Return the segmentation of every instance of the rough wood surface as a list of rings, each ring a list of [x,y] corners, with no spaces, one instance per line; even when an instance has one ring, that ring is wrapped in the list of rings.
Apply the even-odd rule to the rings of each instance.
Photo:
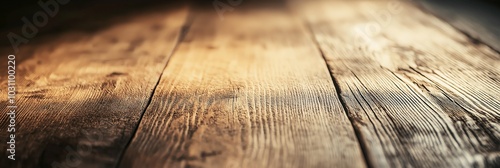
[[[340,167],[366,167],[364,159],[351,124],[339,101],[327,68],[313,41],[300,21],[294,19],[280,7],[260,7],[249,10],[242,7],[224,16],[223,22],[212,9],[202,10],[196,14],[189,32],[170,61],[162,76],[151,103],[144,115],[136,134],[127,150],[121,163],[122,167],[329,167],[333,165]]]
[[[349,114],[353,119],[355,127],[361,134],[361,142],[365,145],[369,163],[376,167],[498,167],[500,163],[500,102],[499,78],[500,55],[484,45],[471,43],[468,38],[445,23],[409,4],[396,1],[374,1],[336,2],[320,1],[319,2],[299,3],[292,5],[297,14],[303,17],[310,27],[340,88],[341,98],[346,104]]]
[[[155,10],[146,5],[143,11],[117,17],[108,22],[104,20],[73,26],[71,30],[60,34],[45,32],[25,45],[17,55],[17,90],[16,161],[8,160],[5,151],[0,154],[0,167],[300,167],[500,167],[500,54],[481,42],[485,42],[495,49],[496,24],[490,16],[477,18],[479,22],[441,10],[447,14],[443,19],[456,17],[450,24],[481,41],[471,39],[451,26],[413,4],[400,1],[278,1],[239,5],[224,13],[223,21],[213,8],[193,8],[190,14],[186,7],[166,10],[160,7]],[[6,95],[6,72],[0,75],[1,95]],[[0,58],[4,59],[10,49],[0,42]],[[7,128],[8,115],[0,115],[0,128]],[[6,111],[6,97],[0,98],[0,111]],[[0,139],[8,139],[7,131],[0,131]],[[0,149],[6,149],[6,143],[1,142]]]
[[[176,44],[182,26],[187,15],[187,7],[176,10],[137,14],[103,29],[90,32],[70,32],[44,39],[40,37],[43,43],[31,42],[25,46],[16,55],[20,58],[17,63],[17,102],[18,106],[16,132],[16,161],[7,160],[7,153],[3,151],[0,155],[0,167],[111,167],[117,164],[120,155],[131,138],[141,116],[171,52]],[[1,114],[0,121],[2,142],[0,146],[2,150],[7,149],[4,137],[8,137],[7,133],[8,115]],[[1,96],[0,111],[6,111],[6,97]],[[6,86],[6,76],[2,76],[1,85]],[[7,95],[3,86],[0,94]]]

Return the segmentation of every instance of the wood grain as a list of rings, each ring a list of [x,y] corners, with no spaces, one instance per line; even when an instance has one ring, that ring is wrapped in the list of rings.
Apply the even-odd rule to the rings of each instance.
[[[29,42],[16,56],[26,58],[17,64],[17,102],[18,106],[16,132],[16,161],[7,160],[6,151],[0,154],[0,167],[112,167],[116,165],[120,155],[129,141],[165,65],[177,41],[182,26],[187,15],[187,8],[183,7],[176,10],[159,11],[138,14],[105,28],[91,32],[70,32],[44,39],[40,42]],[[7,128],[8,115],[0,115],[0,128]],[[6,97],[2,96],[0,105],[1,112],[6,111]],[[1,85],[7,86],[6,76],[2,76]],[[7,137],[7,131],[0,131],[0,137]],[[7,149],[6,142],[1,142],[0,149]],[[6,90],[2,89],[1,94],[6,95]]]
[[[500,114],[500,85],[499,80],[500,55],[486,46],[474,43],[467,37],[440,20],[406,3],[395,1],[316,1],[304,3],[297,2],[292,5],[295,12],[308,23],[318,43],[339,86],[342,100],[346,103],[349,115],[353,117],[355,127],[361,134],[361,142],[365,144],[369,162],[375,167],[498,167],[500,163]]]
[[[136,134],[127,150],[121,163],[121,167],[329,167],[333,165],[340,167],[366,167],[364,159],[351,124],[341,105],[325,63],[303,25],[279,7],[262,7],[249,9],[242,7],[225,15],[223,22],[212,9],[200,10],[196,15],[189,32],[165,70],[151,103],[144,115]]]

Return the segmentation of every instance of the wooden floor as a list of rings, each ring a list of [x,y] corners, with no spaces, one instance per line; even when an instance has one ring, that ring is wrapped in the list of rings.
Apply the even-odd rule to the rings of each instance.
[[[42,36],[25,45],[16,56],[25,58],[17,60],[16,161],[9,160],[5,152],[0,154],[0,167],[269,167],[500,167],[500,53],[495,49],[497,37],[488,36],[483,43],[483,36],[473,34],[474,29],[462,29],[415,2],[391,1],[291,1],[284,3],[243,3],[219,15],[212,6],[206,8],[187,5],[166,10],[157,9],[126,17],[97,31],[68,31],[62,34]],[[7,139],[8,115],[0,115],[1,139]],[[1,76],[2,95],[6,95],[7,77],[5,72]],[[2,96],[0,106],[2,112],[7,111],[7,96]],[[7,47],[0,50],[4,59],[11,48]],[[0,148],[6,150],[7,144],[2,142]]]

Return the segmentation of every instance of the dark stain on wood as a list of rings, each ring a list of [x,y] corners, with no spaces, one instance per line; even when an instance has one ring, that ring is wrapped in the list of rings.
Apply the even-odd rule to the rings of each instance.
[[[108,77],[114,77],[128,75],[127,73],[119,72],[113,72],[105,76]]]

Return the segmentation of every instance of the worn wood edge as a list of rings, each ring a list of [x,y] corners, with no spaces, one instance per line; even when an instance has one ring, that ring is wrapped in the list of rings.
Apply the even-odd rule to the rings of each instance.
[[[33,167],[38,166],[57,166],[62,164],[84,166],[103,166],[110,167],[115,165],[119,155],[119,151],[126,144],[112,144],[127,139],[128,135],[133,136],[122,124],[140,119],[127,109],[122,109],[127,107],[138,108],[137,115],[146,108],[141,101],[149,99],[146,94],[155,83],[147,83],[152,79],[141,79],[141,76],[160,74],[167,59],[164,54],[157,51],[167,50],[171,47],[168,43],[175,43],[174,37],[181,34],[168,32],[178,26],[178,33],[183,25],[178,25],[176,18],[159,18],[156,9],[153,13],[149,12],[139,16],[134,16],[132,20],[142,20],[138,17],[153,17],[163,22],[159,24],[151,24],[150,20],[143,25],[143,30],[149,30],[153,31],[166,30],[157,37],[163,37],[167,44],[156,49],[145,51],[151,41],[136,39],[127,39],[113,38],[113,31],[120,32],[117,27],[128,26],[135,31],[141,26],[130,22],[121,23],[95,33],[104,36],[100,37],[79,32],[70,32],[59,35],[61,38],[49,43],[30,44],[26,46],[35,49],[30,53],[34,55],[17,65],[18,71],[18,93],[17,98],[18,104],[21,108],[17,116],[21,129],[28,127],[36,121],[43,118],[42,114],[36,114],[37,110],[48,109],[55,112],[47,114],[53,117],[57,113],[72,116],[69,122],[63,118],[51,118],[52,121],[60,121],[64,124],[55,125],[50,123],[39,125],[45,132],[37,132],[19,131],[18,136],[19,143],[26,145],[18,148],[19,156],[16,161],[4,162],[6,158],[3,152],[0,165]],[[107,60],[105,55],[100,59],[94,55],[93,61],[86,60],[85,54],[102,52],[106,54],[107,50],[94,50],[77,52],[63,53],[66,48],[55,48],[59,45],[73,45],[89,40],[93,40],[82,45],[86,48],[94,42],[106,45],[110,43],[111,49],[116,49],[112,56],[121,54],[125,57],[132,54],[138,58],[142,55],[150,57],[151,67],[139,66],[146,72],[151,72],[145,75],[142,71],[134,72],[119,72],[125,68],[120,65],[113,65],[114,62],[129,61],[125,64],[130,64],[135,59],[119,59],[112,61]],[[111,69],[116,69],[108,74],[100,74],[77,64],[80,58],[90,63],[101,63],[101,61],[109,61],[110,67],[101,73],[105,73]],[[95,112],[100,110],[106,112],[116,110],[121,112],[126,111],[127,118],[118,119],[114,118],[107,118],[104,112],[102,116],[92,117],[87,115],[85,110]],[[73,77],[64,77],[51,74],[51,70],[55,70],[59,67],[69,68],[68,63],[78,65],[70,70],[77,71],[81,69],[81,73],[75,73]],[[43,95],[52,88],[54,92],[67,93],[65,99],[53,102],[47,102],[41,99],[49,99],[54,100],[51,94]],[[80,150],[80,142],[90,146],[83,146],[82,149],[88,150],[76,160],[67,160],[74,155],[67,149]],[[122,87],[124,82],[135,81],[139,84],[145,84],[130,90]],[[113,89],[121,84],[120,90],[127,94],[114,100],[114,95],[119,93]],[[182,7],[171,12],[172,16],[183,18]],[[55,86],[43,85],[36,89],[38,82],[52,84],[60,80],[62,85]],[[102,106],[103,102],[126,106],[111,108]],[[90,96],[80,95],[75,97],[74,93],[85,93],[85,87],[88,83],[89,87],[87,91]],[[121,136],[105,137],[110,132],[121,132]],[[2,115],[0,125],[4,126],[7,121],[6,115]],[[5,110],[6,99],[2,98],[2,111]],[[172,22],[166,27],[163,19],[168,19]],[[72,46],[67,50],[78,51],[79,47]],[[112,81],[101,81],[101,76],[112,79]],[[41,71],[33,71],[42,65],[45,69]],[[53,135],[44,141],[40,136]],[[89,79],[93,81],[81,81],[79,75],[84,79]],[[87,127],[77,122],[87,122]],[[157,70],[153,70],[157,65],[162,66]],[[77,86],[70,85],[72,79]],[[32,146],[32,142],[43,146]],[[137,61],[138,64],[148,63],[143,61]],[[64,55],[73,55],[73,58],[62,56]],[[30,52],[22,52],[18,54],[29,54]],[[30,81],[34,77],[39,81]],[[40,139],[32,138],[36,134]],[[1,132],[2,138],[6,132]],[[7,83],[3,79],[0,83]],[[6,145],[2,142],[2,149]],[[92,74],[97,77],[92,79]],[[35,155],[25,156],[30,153]],[[86,152],[92,152],[90,156]],[[111,121],[102,119],[113,119]],[[45,66],[55,66],[50,68]],[[43,88],[48,86],[48,90]],[[131,103],[126,103],[128,99]]]
[[[116,164],[117,167],[122,167],[125,165],[120,165],[123,163],[124,155],[127,149],[137,134],[137,131],[141,123],[144,114],[150,106],[156,91],[163,75],[163,73],[168,65],[169,60],[170,62],[170,57],[172,57],[176,51],[178,47],[180,42],[182,42],[185,36],[188,32],[193,20],[193,7],[190,5],[184,8],[187,8],[187,13],[185,21],[181,28],[180,27],[178,38],[177,36],[177,41],[175,45],[167,56],[169,58],[163,67],[161,72],[155,85],[150,95],[146,105],[142,112],[138,121],[134,128],[130,138],[126,145],[122,150]]]
[[[378,168],[379,167],[386,167],[389,165],[381,163],[382,160],[383,162],[383,159],[374,159],[372,160],[376,160],[375,166],[376,164]],[[430,98],[431,95],[428,95],[424,92],[423,91],[424,95],[423,96]],[[491,153],[493,155],[491,155],[491,159],[494,159],[495,158],[495,154]],[[387,67],[390,68],[386,70],[389,70],[393,68],[389,67]],[[407,84],[412,85],[411,83],[413,82],[411,82]],[[487,158],[490,157],[490,156],[486,156]],[[416,89],[418,90],[418,88],[413,88]],[[381,65],[382,67],[385,65]],[[325,6],[327,6],[326,3]],[[375,153],[374,157],[376,155]],[[334,4],[329,4],[332,5]],[[342,34],[337,34],[340,35]],[[402,77],[397,77],[400,78]],[[493,56],[492,58],[494,58]],[[341,73],[340,71],[339,73]],[[344,94],[343,92],[342,94]],[[489,160],[488,162],[490,162]],[[494,160],[493,161],[494,163]]]

